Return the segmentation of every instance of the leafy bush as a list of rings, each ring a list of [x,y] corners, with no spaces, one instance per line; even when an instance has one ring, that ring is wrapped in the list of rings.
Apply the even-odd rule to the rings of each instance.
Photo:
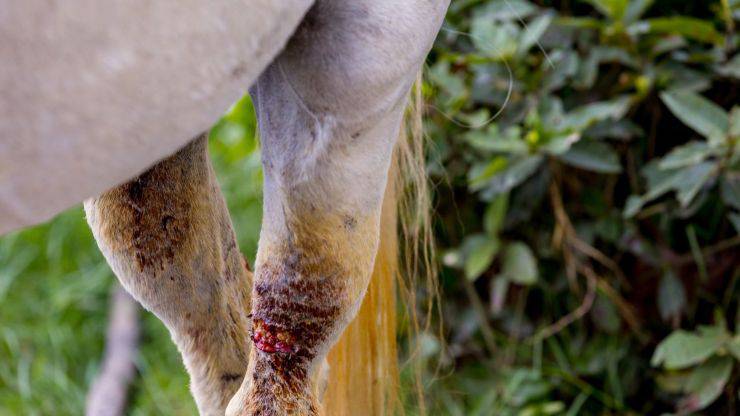
[[[442,414],[658,414],[662,412],[732,414],[738,403],[738,338],[740,275],[740,110],[737,81],[740,76],[740,55],[734,55],[740,39],[735,31],[740,12],[738,0],[709,1],[631,0],[545,1],[510,0],[455,0],[430,60],[424,92],[430,104],[427,127],[435,145],[428,170],[438,183],[436,215],[445,291],[442,312],[447,330],[442,369],[434,386],[435,410]],[[438,346],[445,342],[427,334],[428,344]]]

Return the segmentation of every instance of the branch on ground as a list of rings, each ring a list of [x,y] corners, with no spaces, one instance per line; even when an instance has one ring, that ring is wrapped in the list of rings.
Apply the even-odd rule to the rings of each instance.
[[[107,333],[105,350],[100,371],[93,383],[87,397],[86,410],[86,416],[119,416],[124,415],[128,390],[135,373],[135,356],[137,349],[139,332],[138,313],[139,306],[125,290],[119,286],[112,294],[109,325]]]

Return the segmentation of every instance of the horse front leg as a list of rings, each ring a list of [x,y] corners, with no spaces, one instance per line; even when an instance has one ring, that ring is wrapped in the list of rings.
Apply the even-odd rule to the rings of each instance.
[[[238,249],[230,218],[207,154],[207,139],[204,134],[172,156],[162,161],[135,179],[85,202],[85,209],[90,226],[104,255],[124,287],[146,308],[154,313],[168,328],[182,355],[191,379],[191,389],[201,415],[222,416],[228,402],[237,390],[247,369],[247,361],[250,348],[247,331],[249,323],[247,316],[250,306],[251,276]]]

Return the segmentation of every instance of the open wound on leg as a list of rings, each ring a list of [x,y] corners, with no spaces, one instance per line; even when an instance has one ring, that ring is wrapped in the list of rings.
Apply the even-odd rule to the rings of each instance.
[[[261,351],[268,353],[280,352],[279,353],[291,354],[297,351],[295,345],[294,337],[288,332],[282,330],[259,319],[254,319],[252,329],[251,338],[257,348]]]
[[[293,356],[299,362],[308,364],[321,352],[325,349],[325,345],[337,329],[345,305],[344,282],[334,263],[322,256],[313,256],[306,253],[299,254],[294,251],[285,259],[274,264],[263,264],[254,287],[255,293],[254,306],[252,312],[252,328],[251,337],[257,349],[267,354],[285,354]]]

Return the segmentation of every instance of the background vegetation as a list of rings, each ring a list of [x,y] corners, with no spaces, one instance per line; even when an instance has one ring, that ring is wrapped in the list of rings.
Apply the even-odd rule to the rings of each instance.
[[[428,172],[435,185],[435,224],[443,295],[439,310],[444,330],[418,334],[418,358],[423,361],[429,413],[445,415],[737,414],[740,396],[740,133],[738,25],[740,1],[629,0],[547,1],[507,0],[455,0],[427,66],[424,94],[427,100],[426,127],[431,140]],[[114,278],[96,248],[78,207],[47,224],[0,238],[0,415],[81,415],[85,394],[102,356],[108,297]],[[213,130],[211,149],[245,255],[253,258],[260,221],[260,171],[251,105],[247,99],[235,106]],[[164,327],[149,314],[143,314],[143,336],[130,414],[195,415],[183,367]]]

